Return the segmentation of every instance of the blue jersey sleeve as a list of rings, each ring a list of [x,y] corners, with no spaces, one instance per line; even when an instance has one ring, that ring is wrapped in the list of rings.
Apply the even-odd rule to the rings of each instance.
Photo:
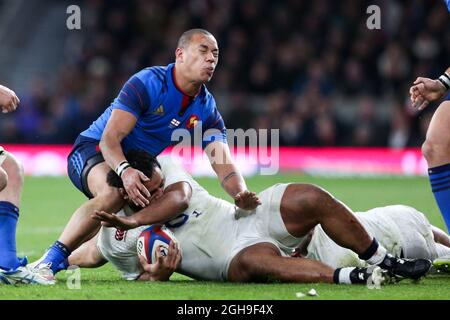
[[[202,146],[204,150],[208,144],[215,141],[219,141],[227,144],[227,137],[226,128],[222,117],[216,107],[214,102],[212,111],[209,116],[206,120],[203,125],[203,137]]]
[[[138,119],[144,112],[150,108],[151,102],[150,98],[149,93],[143,82],[135,75],[128,80],[123,87],[120,92],[118,96],[114,101],[112,105],[113,109],[120,109],[132,113]]]
[[[450,100],[450,91],[448,91],[446,96],[445,96],[443,100]]]
[[[445,0],[446,3],[449,11],[450,13],[450,0]]]

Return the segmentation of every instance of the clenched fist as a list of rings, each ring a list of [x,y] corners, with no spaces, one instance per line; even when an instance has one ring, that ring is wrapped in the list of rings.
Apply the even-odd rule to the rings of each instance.
[[[15,92],[8,88],[4,86],[0,85],[0,108],[2,112],[2,113],[6,113],[14,111],[18,106],[20,102],[20,101]]]

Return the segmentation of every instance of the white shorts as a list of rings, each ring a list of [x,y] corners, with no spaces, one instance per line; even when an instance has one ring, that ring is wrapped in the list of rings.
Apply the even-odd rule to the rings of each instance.
[[[431,226],[428,220],[422,212],[420,212],[414,208],[407,206],[390,206],[385,208],[392,211],[391,216],[398,226],[402,240],[402,249],[405,258],[422,258],[434,260],[438,256]]]
[[[300,244],[303,238],[298,238],[291,235],[286,228],[281,216],[280,208],[281,204],[281,200],[286,189],[289,184],[277,184],[261,192],[258,196],[262,204],[258,206],[254,213],[238,219],[237,221],[238,225],[237,236],[228,258],[225,273],[227,276],[230,263],[239,252],[248,247],[258,243],[270,243],[277,247],[283,256],[289,256],[294,248]]]
[[[229,203],[222,200],[214,205],[209,205],[207,211],[197,217],[190,215],[189,222],[178,228],[171,228],[180,243],[183,254],[181,266],[178,272],[199,280],[206,280],[223,281],[227,280],[230,263],[237,254],[247,247],[260,243],[270,243],[277,247],[282,255],[289,255],[294,248],[300,243],[302,239],[296,238],[289,234],[282,220],[280,210],[281,199],[288,184],[277,184],[261,192],[258,196],[262,204],[250,214],[237,218],[233,206]]]

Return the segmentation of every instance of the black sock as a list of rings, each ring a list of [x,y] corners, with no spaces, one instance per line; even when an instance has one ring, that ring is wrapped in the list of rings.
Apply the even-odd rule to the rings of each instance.
[[[373,240],[369,247],[366,250],[366,251],[359,255],[359,258],[368,262],[369,264],[374,265],[378,265],[383,262],[386,256],[387,251],[386,250],[383,246],[379,245],[379,244],[375,238],[373,238]]]

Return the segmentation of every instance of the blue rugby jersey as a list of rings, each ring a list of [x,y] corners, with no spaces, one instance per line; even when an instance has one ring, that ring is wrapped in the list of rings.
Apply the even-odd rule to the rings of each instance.
[[[182,92],[178,87],[174,78],[174,63],[164,67],[159,66],[146,68],[132,76],[125,84],[116,99],[89,128],[81,133],[82,136],[100,140],[113,109],[121,109],[134,115],[137,119],[137,123],[129,135],[122,140],[122,147],[125,153],[131,149],[143,149],[156,156],[168,146],[178,142],[171,140],[172,132],[177,129],[182,128],[189,130],[192,134],[192,140],[194,128],[202,122],[202,133],[209,129],[215,129],[219,130],[202,140],[203,149],[212,141],[221,141],[227,144],[225,124],[216,106],[215,100],[203,84],[197,97],[191,97]]]

